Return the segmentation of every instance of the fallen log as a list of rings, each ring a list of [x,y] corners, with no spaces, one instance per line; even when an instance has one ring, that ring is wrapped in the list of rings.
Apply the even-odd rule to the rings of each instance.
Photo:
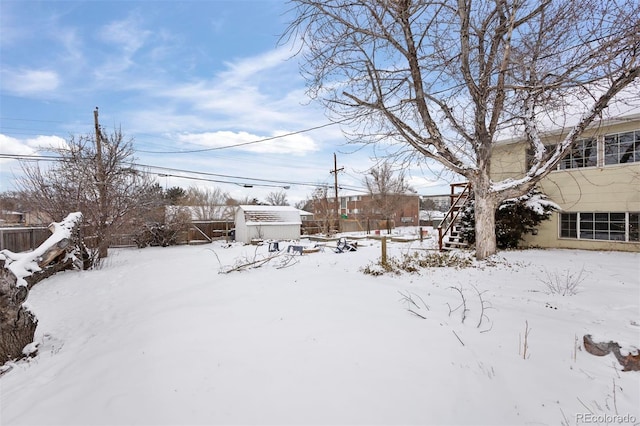
[[[28,297],[29,291],[33,285],[56,272],[73,267],[76,259],[69,253],[75,248],[71,242],[74,229],[80,222],[82,217],[81,213],[72,213],[60,223],[53,223],[50,228],[52,235],[36,249],[31,252],[19,253],[14,253],[8,250],[0,250],[0,365],[8,361],[28,355],[23,353],[23,349],[33,341],[37,324],[37,318],[24,304]]]
[[[607,342],[594,342],[591,335],[585,335],[583,338],[583,343],[586,351],[591,354],[597,356],[605,356],[612,352],[615,357],[623,367],[623,371],[640,371],[640,353],[637,349],[634,351],[624,351],[628,353],[624,354],[623,355],[621,346],[616,342],[611,341]]]

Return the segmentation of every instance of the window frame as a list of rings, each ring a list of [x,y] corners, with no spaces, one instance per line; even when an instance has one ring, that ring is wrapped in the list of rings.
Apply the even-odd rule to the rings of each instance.
[[[636,163],[640,163],[640,129],[611,133],[607,133],[587,138],[580,138],[577,142],[577,146],[570,151],[566,156],[562,158],[556,167],[553,171],[563,171],[596,167],[601,168],[611,166],[616,166]],[[525,166],[527,170],[531,167],[533,159],[533,151],[530,146],[525,149]],[[584,145],[588,142],[593,142],[587,158],[584,154],[587,149]],[[554,149],[557,144],[550,143],[545,145],[547,151]],[[630,141],[626,141],[620,142],[621,138],[626,135],[630,135]],[[610,148],[613,140],[615,140],[616,148],[614,153]],[[627,147],[621,155],[622,143],[626,143]],[[620,162],[626,156],[631,158],[628,161]],[[610,159],[616,158],[615,163]]]
[[[640,162],[640,130],[633,130],[631,131],[615,133],[604,135],[603,140],[603,144],[604,148],[603,153],[603,165],[608,166]],[[631,161],[620,162],[626,155],[630,155]],[[613,145],[615,145],[615,151],[608,149]],[[623,144],[628,144],[626,148],[623,152]],[[630,140],[621,140],[626,137]],[[610,161],[610,159],[615,159],[615,161]]]
[[[558,229],[558,238],[585,241],[602,241],[626,243],[636,243],[640,242],[640,212],[559,212]]]

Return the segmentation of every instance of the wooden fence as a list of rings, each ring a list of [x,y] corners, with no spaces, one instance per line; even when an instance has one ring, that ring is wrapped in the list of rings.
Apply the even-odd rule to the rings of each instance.
[[[24,227],[6,227],[4,228],[0,228],[0,250],[7,249],[13,252],[22,252],[32,250],[42,244],[51,234],[51,233],[47,227],[32,227],[28,228]]]
[[[46,240],[52,234],[47,227],[6,227],[0,229],[0,250],[7,249],[15,253],[28,251],[36,248]],[[234,227],[234,221],[194,221],[188,229],[178,235],[178,244],[186,244],[207,242],[226,238]],[[112,236],[111,247],[136,247],[135,234],[117,234]],[[95,238],[90,235],[92,233],[88,228],[84,230],[85,238],[85,242],[90,248],[95,246]]]

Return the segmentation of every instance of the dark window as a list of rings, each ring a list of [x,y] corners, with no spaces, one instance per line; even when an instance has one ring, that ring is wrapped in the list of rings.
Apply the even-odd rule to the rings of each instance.
[[[566,238],[577,238],[577,213],[561,213],[561,221],[560,236]]]
[[[574,238],[594,240],[621,241],[640,241],[640,213],[635,212],[631,213],[617,212],[600,212],[596,213],[588,212],[583,212],[579,213],[561,213],[560,236],[564,238]]]
[[[568,155],[563,158],[560,163],[560,169],[567,169],[597,166],[597,140],[592,138],[590,139],[577,140],[575,148],[570,151]]]
[[[605,162],[606,165],[617,164],[621,164],[640,161],[640,131],[633,131],[624,133],[609,135],[605,136],[604,142]]]
[[[640,213],[629,213],[629,241],[640,241]]]

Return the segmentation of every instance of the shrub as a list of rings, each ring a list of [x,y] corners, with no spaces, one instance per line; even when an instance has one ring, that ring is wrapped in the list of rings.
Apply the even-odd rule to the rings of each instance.
[[[404,253],[400,258],[394,257],[388,257],[386,264],[380,260],[363,268],[362,272],[369,275],[378,276],[387,273],[393,273],[398,274],[402,272],[416,273],[425,268],[440,267],[446,267],[463,268],[470,267],[474,264],[472,258],[452,252],[438,252],[432,253],[415,251],[410,253]]]
[[[532,233],[542,221],[548,220],[553,212],[559,209],[557,205],[546,198],[544,194],[535,189],[518,198],[504,201],[496,211],[496,240],[498,247],[502,249],[517,248],[526,233]],[[474,203],[473,198],[462,214],[461,220],[463,227],[463,238],[470,244],[475,244],[475,218]]]

